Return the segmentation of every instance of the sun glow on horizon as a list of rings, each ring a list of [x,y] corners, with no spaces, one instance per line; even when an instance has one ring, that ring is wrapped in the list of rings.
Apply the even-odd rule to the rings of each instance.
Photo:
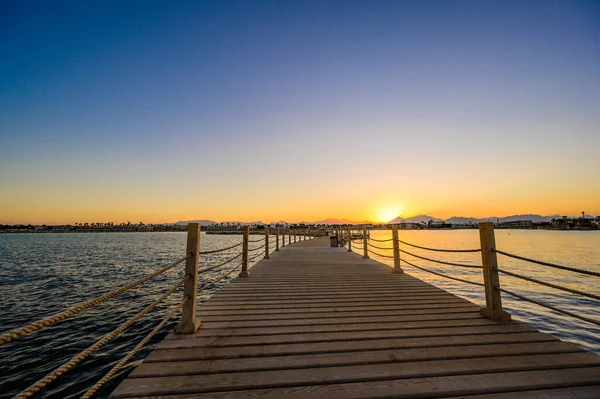
[[[399,216],[404,212],[404,208],[401,206],[387,206],[379,209],[377,213],[377,218],[379,222],[386,223],[394,219]]]

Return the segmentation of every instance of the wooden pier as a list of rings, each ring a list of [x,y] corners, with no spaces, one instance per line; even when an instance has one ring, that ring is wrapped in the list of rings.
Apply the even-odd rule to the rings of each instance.
[[[248,278],[238,278],[198,307],[196,312],[202,324],[195,334],[169,334],[112,394],[111,398],[262,398],[356,398],[379,397],[434,398],[440,397],[509,398],[600,398],[600,356],[559,340],[519,321],[497,322],[482,316],[478,306],[406,274],[392,273],[390,267],[340,248],[330,248],[328,236],[285,246],[250,269]]]

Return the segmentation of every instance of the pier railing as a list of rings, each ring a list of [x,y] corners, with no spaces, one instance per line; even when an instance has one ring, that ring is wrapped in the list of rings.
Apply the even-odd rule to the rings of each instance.
[[[195,333],[202,322],[195,316],[198,294],[214,286],[233,273],[239,270],[239,277],[248,278],[249,263],[260,258],[269,259],[270,249],[274,247],[274,251],[279,251],[280,245],[284,248],[287,234],[288,244],[313,238],[323,233],[317,230],[280,228],[275,228],[275,234],[271,234],[269,227],[265,225],[264,236],[250,241],[249,226],[243,227],[242,242],[224,248],[202,251],[200,244],[200,224],[190,223],[187,229],[187,246],[185,256],[158,270],[126,285],[63,311],[0,335],[0,345],[6,344],[62,321],[105,302],[170,271],[177,270],[183,271],[183,277],[173,286],[152,303],[93,344],[16,395],[15,398],[25,398],[33,396],[53,381],[83,361],[89,356],[117,337],[139,320],[150,313],[168,298],[183,287],[183,299],[168,310],[160,322],[142,339],[110,370],[93,386],[84,393],[82,398],[90,398],[121,369],[181,310],[181,319],[174,329],[176,333]],[[211,281],[198,288],[200,275],[223,267],[235,264]],[[200,267],[202,255],[223,254],[230,257],[216,264]],[[176,268],[185,262],[184,271]]]
[[[593,277],[600,277],[600,273],[583,269],[551,263],[521,256],[497,249],[495,239],[493,223],[479,223],[480,247],[469,249],[447,249],[426,247],[407,242],[398,238],[398,228],[394,225],[392,229],[392,237],[388,239],[372,239],[364,227],[361,232],[354,232],[350,229],[344,230],[338,229],[336,233],[341,237],[340,241],[348,245],[348,251],[355,251],[367,259],[372,255],[382,258],[393,260],[393,273],[403,273],[402,265],[406,265],[440,277],[480,287],[485,291],[486,306],[481,309],[481,313],[492,320],[501,321],[508,321],[512,318],[502,307],[502,293],[510,295],[520,300],[528,302],[574,318],[600,326],[600,321],[544,302],[515,292],[511,289],[503,288],[500,283],[500,274],[589,299],[600,300],[600,295],[595,294],[545,281],[508,270],[498,264],[498,254],[504,258],[514,259],[569,272],[577,273]],[[434,253],[481,253],[481,265],[476,265],[449,261],[416,253],[412,248]],[[478,274],[470,274],[469,277],[483,276],[482,282],[454,276],[429,269],[423,266],[422,262],[426,262],[456,268],[476,270]]]

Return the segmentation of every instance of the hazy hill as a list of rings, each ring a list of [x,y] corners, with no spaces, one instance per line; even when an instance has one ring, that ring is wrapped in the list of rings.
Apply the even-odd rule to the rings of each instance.
[[[360,224],[372,224],[372,222],[366,221],[353,221],[346,219],[330,218],[326,218],[326,219],[319,221],[315,221],[314,224],[332,224],[330,225],[339,224],[349,224],[353,225]]]
[[[217,222],[210,220],[190,220],[188,221],[179,221],[174,224],[179,225],[186,225],[190,223],[198,223],[202,226],[206,226],[214,224],[218,224]]]
[[[430,221],[431,220],[437,221],[441,221],[442,220],[428,215],[425,215],[421,214],[423,215],[418,215],[411,217],[408,218],[398,217],[387,223],[390,223],[388,224],[407,223],[420,223],[424,222],[426,223]]]

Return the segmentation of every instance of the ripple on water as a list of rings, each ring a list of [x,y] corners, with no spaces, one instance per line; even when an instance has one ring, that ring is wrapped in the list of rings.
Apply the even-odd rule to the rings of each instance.
[[[0,331],[6,331],[64,310],[74,305],[110,291],[157,270],[178,259],[185,253],[185,233],[100,233],[92,234],[0,234]],[[11,397],[70,359],[149,305],[183,278],[183,264],[153,280],[97,306],[16,341],[0,346],[0,383],[2,387],[1,398]],[[41,397],[54,398],[67,398],[78,397],[94,384],[159,323],[167,312],[182,300],[181,288],[148,315],[41,391]],[[118,384],[176,324],[179,316],[175,315],[161,330],[146,347],[133,357],[124,369],[120,371],[98,392],[97,397],[106,397]],[[202,248],[208,250],[229,246],[241,241],[241,236],[219,236],[202,234]],[[235,255],[235,251],[203,257],[201,263],[207,265],[223,262]],[[210,282],[228,270],[229,266],[206,273],[200,284]],[[233,274],[208,290],[207,298],[234,277]]]

